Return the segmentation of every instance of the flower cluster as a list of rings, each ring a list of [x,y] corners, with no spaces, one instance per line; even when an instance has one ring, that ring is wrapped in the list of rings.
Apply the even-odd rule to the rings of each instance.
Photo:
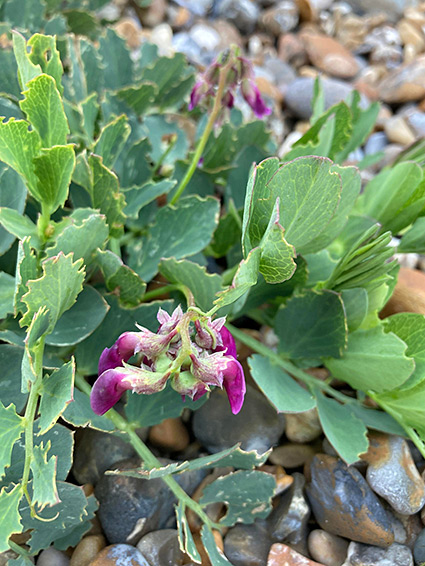
[[[234,94],[237,87],[240,86],[242,95],[253,111],[257,118],[263,118],[271,113],[271,108],[267,107],[254,80],[254,73],[252,63],[245,58],[237,55],[232,51],[218,58],[218,60],[209,66],[194,86],[190,97],[189,110],[193,109],[202,101],[216,95],[216,91],[219,83],[220,73],[224,66],[228,67],[225,88],[222,99],[222,103],[223,107],[232,108],[234,104]]]
[[[138,325],[139,332],[126,332],[119,337],[113,346],[104,350],[99,361],[99,376],[91,390],[91,405],[94,412],[102,415],[118,402],[124,392],[130,390],[136,393],[151,394],[163,390],[169,380],[174,389],[184,397],[188,396],[195,400],[207,393],[212,386],[224,387],[228,396],[232,412],[237,414],[242,406],[246,389],[243,369],[237,358],[235,342],[231,334],[224,326],[225,318],[212,319],[191,308],[185,314],[179,306],[171,315],[160,309],[157,316],[160,325],[156,334]],[[128,364],[133,359],[134,363]]]

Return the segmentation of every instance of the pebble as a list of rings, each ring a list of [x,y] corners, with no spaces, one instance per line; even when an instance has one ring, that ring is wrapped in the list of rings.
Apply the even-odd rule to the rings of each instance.
[[[348,554],[343,566],[414,566],[412,554],[411,550],[406,546],[395,543],[387,548],[380,548],[365,544],[360,544],[356,542],[351,542],[348,548]]]
[[[402,15],[404,10],[409,6],[413,6],[417,4],[417,0],[373,0],[373,3],[369,0],[345,0],[356,11],[369,14],[380,13],[384,13],[389,20],[395,21]]]
[[[262,521],[257,521],[250,525],[238,524],[229,530],[224,539],[224,552],[226,556],[234,566],[265,566],[272,542],[266,524]]]
[[[95,490],[95,495],[99,502],[98,516],[105,534],[109,542],[136,544],[142,536],[151,531],[172,527],[174,523],[174,507],[175,499],[161,478],[148,480],[119,475],[105,475],[99,481]],[[205,475],[203,470],[180,474],[175,478],[187,493],[192,493]],[[141,463],[140,458],[133,458],[122,462],[116,467],[120,470],[127,470],[140,467]],[[126,519],[117,521],[117,517]]]
[[[388,143],[388,138],[384,132],[376,132],[371,134],[365,145],[364,150],[366,155],[372,155],[379,152],[383,150]]]
[[[346,79],[352,78],[357,74],[360,69],[358,62],[344,46],[336,40],[323,34],[303,33],[302,36],[310,61],[317,67],[330,75]]]
[[[296,468],[304,466],[304,464],[311,461],[315,453],[314,449],[310,445],[304,444],[290,444],[288,443],[274,448],[269,458],[271,463],[283,466],[285,468]]]
[[[296,28],[299,18],[298,9],[294,1],[288,0],[284,0],[269,9],[264,11],[261,17],[261,23],[265,31],[277,37],[290,31]]]
[[[393,314],[401,312],[413,312],[425,315],[425,274],[420,271],[401,267],[399,272],[397,282],[393,293],[390,299],[381,312],[381,316],[384,318]]]
[[[296,69],[304,65],[308,62],[308,56],[303,42],[298,34],[287,33],[279,37],[277,50],[279,58]]]
[[[300,413],[286,414],[286,423],[285,434],[290,442],[307,443],[313,441],[321,435],[322,431],[316,408]]]
[[[267,562],[267,566],[324,566],[324,565],[309,559],[304,556],[285,544],[279,543],[275,543],[271,547]]]
[[[422,566],[425,562],[425,529],[423,529],[418,536],[414,545],[413,550],[413,554],[416,565]]]
[[[370,444],[368,452],[361,457],[369,463],[366,476],[370,486],[398,512],[404,515],[412,515],[421,510],[425,503],[425,485],[415,465],[406,441],[400,437],[374,433],[370,435]]]
[[[406,119],[409,125],[412,129],[417,137],[425,137],[425,113],[420,111],[415,110],[407,115]]]
[[[76,447],[72,471],[78,483],[82,484],[89,483],[95,485],[104,472],[118,462],[135,456],[135,452],[131,445],[117,436],[87,428],[79,431],[76,437]]]
[[[58,550],[53,547],[49,547],[46,549],[41,551],[37,559],[37,566],[70,566],[70,560],[68,556],[63,552]]]
[[[398,143],[404,146],[409,145],[415,141],[416,137],[413,131],[408,125],[403,117],[396,115],[387,120],[384,126],[384,130],[390,142]]]
[[[210,453],[215,453],[235,445],[239,441],[243,450],[255,450],[262,454],[277,444],[284,431],[285,421],[283,415],[277,414],[275,409],[271,406],[262,394],[248,386],[244,404],[240,413],[236,415],[232,415],[226,393],[216,389],[212,394],[208,402],[195,412],[193,419],[193,431],[196,438]]]
[[[184,555],[179,546],[178,535],[177,530],[173,529],[162,529],[145,534],[137,544],[137,548],[147,560],[150,566],[179,566],[183,563]]]
[[[106,545],[105,538],[101,535],[93,535],[91,536],[87,536],[83,538],[73,551],[70,562],[70,566],[87,566],[90,562]]]
[[[254,30],[260,15],[260,10],[256,3],[255,3],[250,0],[221,0],[216,7],[216,15],[226,19],[233,23],[239,30],[242,33],[248,34],[253,32]]]
[[[187,429],[180,418],[170,418],[164,420],[162,423],[155,425],[150,429],[148,439],[154,445],[169,451],[176,452],[183,451],[189,445],[190,441],[189,434]]]
[[[166,15],[167,7],[167,0],[152,0],[149,4],[148,8],[140,12],[141,16],[141,20],[144,26],[147,27],[152,28],[160,24],[164,21]]]
[[[382,80],[379,87],[379,93],[380,97],[384,102],[391,103],[401,103],[411,101],[418,101],[425,97],[425,57],[421,56],[410,64],[401,66],[392,71],[387,77]]]
[[[423,33],[419,30],[417,26],[410,22],[406,20],[401,20],[398,24],[397,28],[399,32],[403,44],[410,44],[414,46],[417,53],[419,53],[425,46],[425,38]]]
[[[367,544],[372,544],[385,547],[391,545],[394,540],[394,535],[388,515],[386,511],[359,471],[355,468],[346,466],[342,461],[334,457],[326,455],[315,455],[310,467],[312,480],[307,489],[307,494],[316,520],[321,527],[328,532]]]
[[[338,536],[329,533],[320,529],[316,529],[309,534],[308,541],[308,550],[313,559],[318,561],[327,566],[341,566],[345,560],[349,543],[348,541]]]
[[[307,119],[311,117],[312,111],[311,106],[313,98],[314,78],[310,77],[300,77],[288,85],[285,100],[286,104],[296,117],[303,119]],[[324,92],[325,104],[325,110],[337,103],[347,98],[353,90],[353,87],[347,83],[339,80],[322,78],[321,83]]]
[[[278,500],[277,506],[273,510],[268,519],[270,533],[274,540],[281,542],[286,542],[297,550],[304,552],[307,550],[307,527],[311,512],[308,504],[304,496],[305,479],[303,475],[299,473],[293,473],[294,481],[290,489],[283,493]]]
[[[89,566],[151,566],[147,560],[143,556],[138,549],[133,546],[126,544],[113,544],[108,546],[98,553],[96,557],[90,562]]]
[[[423,525],[420,518],[420,514],[410,515],[403,515],[398,513],[394,513],[396,519],[401,525],[404,537],[399,540],[395,539],[395,542],[400,542],[398,543],[404,544],[412,549],[416,540],[423,528]]]

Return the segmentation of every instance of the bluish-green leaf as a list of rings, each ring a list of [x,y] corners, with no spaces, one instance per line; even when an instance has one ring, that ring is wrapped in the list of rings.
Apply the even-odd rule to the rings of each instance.
[[[256,284],[258,277],[261,253],[260,247],[256,247],[248,253],[247,258],[241,261],[231,284],[228,288],[219,293],[215,303],[221,307],[234,303],[238,299],[247,293],[252,286]]]
[[[41,245],[38,235],[37,227],[29,218],[29,217],[12,208],[1,207],[0,210],[0,223],[6,231],[7,230],[13,236],[11,241],[13,242],[15,236],[16,237],[21,240],[22,240],[28,236],[31,238],[32,245],[38,247]]]
[[[73,392],[75,368],[75,362],[72,360],[65,364],[59,369],[54,371],[49,375],[43,378],[41,393],[41,399],[39,411],[40,415],[39,424],[40,430],[40,434],[43,434],[53,427],[56,422],[73,398]]]
[[[16,485],[7,491],[6,487],[3,488],[0,493],[0,552],[5,552],[10,549],[8,542],[9,539],[12,534],[22,532],[22,525],[20,520],[19,505],[21,499],[23,495],[21,485]]]
[[[34,170],[38,180],[37,192],[41,202],[51,214],[55,212],[59,207],[63,206],[67,198],[72,175],[75,165],[75,155],[73,145],[57,145],[48,149],[43,149],[38,157],[34,158]]]
[[[47,506],[52,506],[59,503],[55,477],[56,473],[57,456],[52,455],[48,458],[48,453],[51,446],[49,441],[45,447],[42,443],[34,447],[31,460],[32,482],[33,491],[32,502],[38,505],[41,511]]]
[[[20,375],[22,358],[24,350],[16,345],[8,344],[0,344],[0,367],[2,367],[2,371],[0,379],[0,399],[4,406],[8,406],[12,401],[16,406],[17,411],[20,412],[24,407],[28,396],[21,393],[21,384]]]
[[[343,289],[341,292],[341,296],[344,306],[347,322],[348,329],[351,333],[360,326],[367,316],[369,304],[368,295],[367,291],[363,288],[354,288],[350,289]]]
[[[77,427],[88,427],[107,432],[111,432],[116,429],[114,425],[107,417],[95,415],[90,405],[89,396],[75,388],[73,394],[73,399],[67,406],[62,414],[62,419],[68,423]]]
[[[208,525],[204,524],[201,531],[201,536],[202,542],[210,560],[213,566],[232,566],[223,553],[218,547],[216,541],[212,532]]]
[[[174,180],[169,180],[165,179],[158,182],[148,182],[140,187],[136,187],[125,191],[125,196],[127,204],[124,211],[127,216],[136,219],[141,209],[148,204],[152,202],[157,198],[161,196],[169,193],[176,183]]]
[[[187,519],[185,512],[185,506],[181,500],[176,507],[176,516],[178,535],[180,546],[186,553],[191,558],[197,562],[201,563],[201,557],[197,548],[194,541]]]
[[[10,466],[12,449],[14,444],[20,437],[24,430],[24,419],[16,413],[15,406],[11,403],[7,408],[0,402],[0,479],[4,474],[6,468]]]
[[[104,166],[108,168],[112,169],[118,156],[122,150],[131,130],[126,116],[122,115],[105,126],[102,130],[94,148],[94,153],[102,157]]]
[[[6,316],[14,311],[15,280],[15,278],[7,273],[3,272],[0,272],[0,318],[6,318]]]
[[[0,164],[0,222],[3,226],[0,230],[0,254],[5,253],[11,246],[15,238],[16,234],[4,225],[4,212],[2,218],[1,211],[6,210],[15,213],[15,218],[28,218],[23,216],[25,205],[27,191],[22,178],[12,169]],[[20,232],[22,240],[24,236]]]
[[[25,304],[21,300],[23,295],[27,293],[28,289],[27,281],[36,279],[38,270],[37,259],[33,251],[30,246],[30,238],[27,238],[19,242],[17,258],[16,277],[16,283],[14,303],[15,307],[15,315],[19,312],[23,312],[26,308]]]
[[[409,229],[403,235],[400,243],[398,247],[398,251],[402,253],[425,253],[425,217],[419,217]]]

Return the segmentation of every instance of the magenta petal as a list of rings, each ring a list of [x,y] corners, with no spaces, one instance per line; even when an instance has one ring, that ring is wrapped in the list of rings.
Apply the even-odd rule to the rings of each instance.
[[[250,80],[246,80],[242,82],[242,93],[245,99],[250,106],[257,118],[261,119],[265,116],[271,114],[271,108],[267,107],[263,99],[257,86]]]
[[[219,332],[223,345],[224,346],[218,346],[215,351],[224,351],[227,356],[231,356],[237,359],[237,353],[235,341],[231,333],[226,327],[222,327]]]
[[[240,363],[236,360],[233,360],[228,363],[227,367],[224,373],[224,380],[223,384],[229,399],[230,406],[233,414],[237,414],[241,409],[243,404],[246,391],[246,387],[243,369]]]
[[[204,94],[204,84],[202,81],[198,81],[194,86],[191,92],[190,97],[190,101],[188,106],[188,110],[191,111],[192,110],[198,105]]]
[[[127,361],[134,355],[136,347],[140,341],[140,337],[139,333],[131,332],[127,332],[122,334],[111,348],[105,348],[100,356],[98,368],[98,375],[100,375],[107,370],[116,368],[122,366],[122,363]]]
[[[108,369],[100,375],[94,384],[90,396],[90,403],[93,410],[97,415],[102,415],[110,409],[118,402],[125,390],[131,389],[132,388],[130,383],[123,381],[125,375],[117,369]]]

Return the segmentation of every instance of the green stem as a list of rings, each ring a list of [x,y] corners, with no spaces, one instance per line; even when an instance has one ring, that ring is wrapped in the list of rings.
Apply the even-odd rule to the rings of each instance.
[[[111,251],[120,258],[121,258],[121,250],[120,243],[118,239],[114,237],[111,237],[109,241],[109,246]]]
[[[167,157],[176,144],[178,138],[177,134],[174,134],[168,145],[168,146],[159,159],[152,173],[152,177],[156,177],[155,176],[158,172],[164,161]]]
[[[46,208],[46,207],[43,203],[41,213],[38,219],[37,225],[39,237],[43,245],[49,238],[49,234],[46,233],[50,222],[50,210]]]
[[[105,415],[115,426],[119,430],[125,433],[126,438],[146,465],[151,468],[161,468],[162,464],[139,437],[134,429],[134,425],[131,424],[114,409],[110,409]],[[200,505],[189,496],[170,474],[161,478],[171,490],[178,500],[183,501],[184,504],[198,515],[202,521],[212,528],[221,528],[221,526],[214,523],[206,514]],[[77,373],[75,380],[76,384],[80,390],[89,395],[91,390],[90,386],[81,375]]]
[[[142,302],[147,302],[157,298],[167,293],[174,291],[180,291],[185,297],[189,306],[193,298],[192,294],[190,292],[186,286],[181,284],[170,284],[158,288],[148,292],[142,297]]]
[[[318,387],[336,399],[346,404],[349,403],[353,404],[358,402],[356,399],[347,396],[337,391],[325,382],[318,379],[299,368],[289,361],[281,357],[272,350],[254,338],[248,335],[241,330],[229,324],[225,324],[233,336],[256,352],[268,358],[274,363],[301,381],[305,383],[311,388]]]
[[[15,543],[11,540],[9,539],[8,543],[10,548],[20,556],[27,557],[29,558],[31,556],[29,552],[19,545]]]
[[[192,177],[199,162],[217,118],[222,108],[222,99],[225,93],[226,81],[231,65],[228,63],[220,69],[218,88],[216,93],[212,110],[201,138],[200,138],[191,162],[173,197],[170,202],[170,204],[176,204]]]
[[[28,492],[28,484],[30,472],[30,468],[33,455],[33,434],[34,422],[40,389],[42,384],[43,370],[44,336],[34,349],[34,370],[37,376],[30,388],[30,393],[24,416],[25,454],[24,469],[22,479],[22,490],[31,508],[31,512],[33,515],[33,507],[31,499]]]

